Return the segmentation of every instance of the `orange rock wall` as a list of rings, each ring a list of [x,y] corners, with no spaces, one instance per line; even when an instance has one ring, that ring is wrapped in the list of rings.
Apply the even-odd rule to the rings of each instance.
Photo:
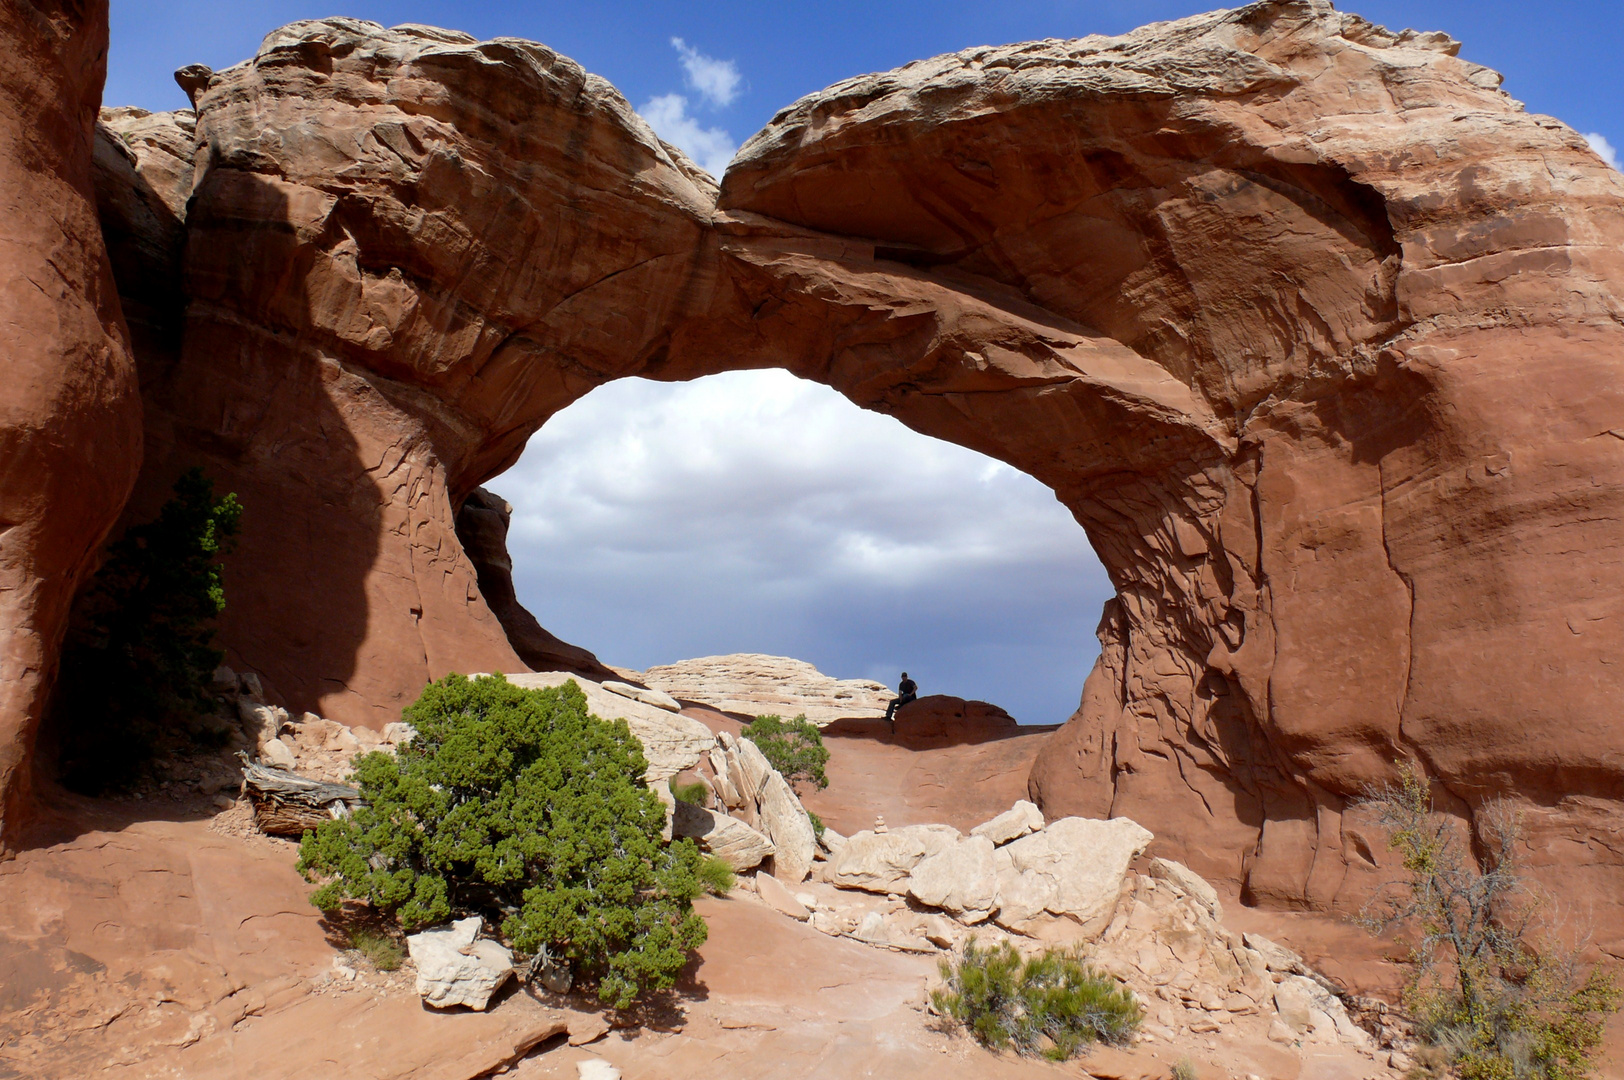
[[[141,411],[130,348],[98,222],[92,186],[92,133],[106,70],[107,4],[19,0],[0,8],[0,354],[4,377],[0,392],[0,856],[12,851],[30,799],[32,745],[56,673],[57,657],[74,591],[94,564],[99,546],[127,497],[139,467]]]

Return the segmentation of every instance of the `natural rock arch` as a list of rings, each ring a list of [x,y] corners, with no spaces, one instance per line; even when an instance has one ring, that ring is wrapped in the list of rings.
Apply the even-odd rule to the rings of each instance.
[[[1051,485],[1076,515],[1118,586],[1080,711],[1033,773],[1033,789],[1052,810],[1136,816],[1179,858],[1273,902],[1321,906],[1358,891],[1371,847],[1345,802],[1404,756],[1419,759],[1463,810],[1506,790],[1532,807],[1535,851],[1559,885],[1616,897],[1622,869],[1605,842],[1624,778],[1624,734],[1610,710],[1618,695],[1621,394],[1624,183],[1560,123],[1527,115],[1443,35],[1394,35],[1318,0],[1270,0],[1125,36],[973,50],[842,83],[790,106],[743,148],[719,188],[645,126],[608,84],[537,44],[340,20],[294,24],[270,35],[254,59],[227,71],[186,73],[197,117],[107,117],[99,196],[122,291],[180,264],[183,330],[141,347],[150,459],[132,513],[150,508],[178,469],[202,462],[249,504],[225,641],[293,703],[361,724],[387,721],[427,676],[517,663],[453,530],[453,507],[514,459],[534,428],[595,385],[628,375],[680,380],[732,367],[782,366],[926,432],[995,456]],[[133,207],[180,223],[165,240]]]

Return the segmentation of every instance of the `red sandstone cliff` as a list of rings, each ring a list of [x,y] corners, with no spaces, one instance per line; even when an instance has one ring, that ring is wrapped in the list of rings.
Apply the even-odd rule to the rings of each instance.
[[[33,741],[52,683],[69,604],[130,491],[140,464],[140,407],[130,349],[97,217],[91,178],[92,136],[104,78],[107,43],[107,4],[20,0],[0,8],[0,322],[0,355],[5,373],[0,394],[0,854],[10,850],[29,798]]]

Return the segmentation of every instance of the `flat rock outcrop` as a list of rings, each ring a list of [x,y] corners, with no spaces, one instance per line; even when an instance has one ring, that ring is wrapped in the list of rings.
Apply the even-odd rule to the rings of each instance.
[[[123,508],[140,465],[141,407],[131,349],[98,219],[93,182],[93,133],[104,79],[108,36],[108,4],[25,0],[0,11],[0,349],[6,375],[0,390],[0,856],[16,850],[20,824],[30,802],[33,744],[54,680],[58,654],[75,590],[98,561],[100,544]]]
[[[719,710],[748,716],[777,715],[789,719],[801,714],[820,727],[842,718],[883,717],[887,702],[896,694],[874,680],[840,680],[824,674],[807,661],[762,654],[732,654],[724,656],[701,657],[653,667],[639,674],[644,682],[677,698],[705,704]]]
[[[611,87],[541,45],[336,18],[277,29],[249,61],[221,72],[187,69],[194,113],[103,119],[135,156],[101,173],[121,295],[176,318],[174,333],[140,334],[147,461],[130,513],[151,512],[180,468],[201,464],[247,505],[222,638],[238,665],[267,673],[291,709],[379,727],[430,678],[450,670],[517,670],[516,650],[455,530],[457,511],[556,410],[615,377],[688,379],[730,368],[781,366],[923,432],[983,451],[1042,480],[1073,511],[1118,589],[1098,624],[1103,651],[1074,717],[1035,766],[1030,792],[1050,818],[1128,816],[1152,826],[1160,853],[1268,903],[1324,907],[1357,903],[1383,855],[1349,800],[1414,759],[1468,823],[1485,800],[1509,793],[1524,807],[1535,871],[1558,893],[1598,899],[1598,941],[1624,956],[1624,864],[1610,838],[1621,809],[1624,595],[1611,585],[1624,555],[1624,182],[1566,125],[1527,113],[1444,34],[1391,33],[1321,0],[1268,0],[1109,37],[972,49],[845,82],[791,104],[743,147],[719,185],[659,140]],[[98,538],[65,518],[81,551]]]

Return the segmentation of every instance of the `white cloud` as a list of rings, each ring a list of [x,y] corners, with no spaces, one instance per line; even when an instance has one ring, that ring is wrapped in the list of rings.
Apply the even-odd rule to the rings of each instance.
[[[1616,169],[1624,168],[1620,162],[1618,150],[1614,147],[1606,137],[1599,133],[1592,132],[1584,135],[1584,137],[1591,147],[1603,160]]]
[[[740,88],[741,76],[734,62],[730,60],[719,60],[701,53],[691,47],[680,37],[672,37],[671,44],[678,51],[686,76],[687,84],[713,106],[724,107],[735,101]]]
[[[997,702],[1025,722],[1058,722],[1071,713],[1097,648],[1092,632],[1110,588],[1080,528],[1046,486],[978,453],[919,435],[891,418],[860,410],[836,392],[777,370],[729,373],[678,385],[626,379],[602,387],[547,422],[514,468],[489,484],[516,507],[510,542],[520,597],[547,628],[617,664],[639,667],[710,653],[757,651],[799,656],[840,677],[868,676],[894,681],[899,669],[911,671],[926,689]]]
[[[689,114],[687,97],[676,92],[653,97],[642,106],[639,113],[662,139],[677,146],[715,177],[720,179],[739,145],[726,130],[718,127],[704,127],[698,119]]]

